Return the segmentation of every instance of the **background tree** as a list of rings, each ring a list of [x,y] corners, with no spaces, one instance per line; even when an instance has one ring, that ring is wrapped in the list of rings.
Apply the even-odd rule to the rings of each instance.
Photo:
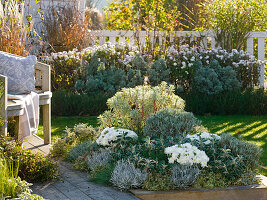
[[[267,30],[267,2],[264,0],[206,0],[202,5],[202,10],[200,13],[202,16],[202,29],[212,29],[215,31],[217,44],[223,48],[228,50],[235,49],[241,50],[243,47],[243,45],[249,35],[249,31],[263,31]]]
[[[162,0],[116,0],[107,7],[106,12],[107,16],[106,23],[106,28],[109,30],[131,30],[160,31],[171,31],[181,29],[181,15],[177,5],[172,4],[168,1]]]

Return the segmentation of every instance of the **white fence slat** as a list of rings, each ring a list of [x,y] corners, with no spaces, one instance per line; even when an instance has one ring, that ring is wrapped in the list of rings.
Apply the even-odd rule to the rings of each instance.
[[[264,37],[260,37],[259,39],[258,37],[258,60],[264,61],[265,59],[265,39]],[[259,82],[260,86],[264,87],[264,78],[265,70],[265,66],[263,63],[260,68],[260,73]]]
[[[135,45],[135,38],[133,34],[130,38],[129,36],[129,44],[132,45],[130,46]]]
[[[115,44],[115,41],[116,37],[109,37],[109,42],[113,44]]]
[[[211,47],[213,50],[216,46],[216,42],[214,37],[211,37]]]
[[[104,45],[106,42],[106,37],[102,36],[100,36],[99,39],[99,45]]]
[[[201,38],[200,42],[200,46],[203,48],[207,48],[208,42],[208,41],[207,37],[202,37],[204,38]]]
[[[253,55],[254,50],[254,46],[253,39],[255,38],[249,37],[247,40],[247,52],[252,55]]]
[[[123,36],[119,36],[119,43],[125,43],[125,37]]]

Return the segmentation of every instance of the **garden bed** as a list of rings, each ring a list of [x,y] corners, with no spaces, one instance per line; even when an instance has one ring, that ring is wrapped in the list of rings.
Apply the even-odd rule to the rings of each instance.
[[[53,145],[52,155],[61,157],[72,163],[76,169],[85,170],[90,176],[90,181],[114,187],[122,191],[128,191],[132,189],[141,189],[149,191],[170,191],[187,188],[203,188],[207,189],[226,188],[233,186],[247,186],[260,183],[257,177],[262,149],[255,144],[238,139],[228,133],[217,134],[205,132],[206,129],[194,115],[184,110],[185,101],[173,93],[173,86],[168,86],[165,81],[159,85],[154,87],[148,86],[138,86],[134,88],[124,88],[107,101],[109,109],[98,117],[100,126],[95,128],[84,124],[79,124],[71,128],[66,128],[66,134]],[[207,190],[193,190],[192,194],[185,190],[185,194],[192,195],[198,191],[202,192]],[[205,199],[205,194],[199,194]],[[180,196],[184,194],[179,190]]]
[[[177,200],[175,199],[184,200],[192,199],[197,200],[230,200],[228,199],[235,200],[260,200],[267,199],[267,177],[260,175],[262,180],[261,184],[257,184],[246,186],[236,186],[224,188],[206,189],[201,189],[191,188],[184,190],[162,191],[157,191],[135,190],[130,190],[134,195],[141,199],[150,200]]]

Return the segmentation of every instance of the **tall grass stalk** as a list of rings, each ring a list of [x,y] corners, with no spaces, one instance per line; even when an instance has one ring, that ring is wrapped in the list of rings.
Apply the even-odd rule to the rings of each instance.
[[[64,0],[58,4],[52,2],[49,6],[44,16],[44,25],[46,32],[45,37],[53,51],[57,52],[68,51],[72,50],[75,48],[81,49],[87,47],[90,41],[88,28],[84,20],[84,14],[80,10],[80,6],[77,0],[69,2]]]
[[[30,19],[27,24],[23,22],[24,10],[24,4],[19,2],[15,0],[8,0],[0,3],[0,50],[18,55],[20,55],[24,56],[28,54],[30,49],[27,47],[28,39],[30,35],[33,25],[32,21]]]
[[[18,164],[14,164],[12,160],[10,161],[9,161],[4,157],[2,153],[0,153],[0,199],[7,197],[15,198],[20,193],[20,189],[18,186],[18,180],[17,182],[18,174]]]

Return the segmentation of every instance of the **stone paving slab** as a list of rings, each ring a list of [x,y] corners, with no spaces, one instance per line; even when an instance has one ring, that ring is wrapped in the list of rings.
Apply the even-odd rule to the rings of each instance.
[[[52,183],[40,184],[34,184],[31,188],[34,194],[40,195],[46,199],[55,200],[114,200],[138,200],[138,198],[133,195],[129,193],[121,192],[113,188],[100,185],[93,183],[88,181],[88,174],[79,171],[72,168],[70,164],[62,161],[58,163],[59,167],[60,175],[60,179]]]

